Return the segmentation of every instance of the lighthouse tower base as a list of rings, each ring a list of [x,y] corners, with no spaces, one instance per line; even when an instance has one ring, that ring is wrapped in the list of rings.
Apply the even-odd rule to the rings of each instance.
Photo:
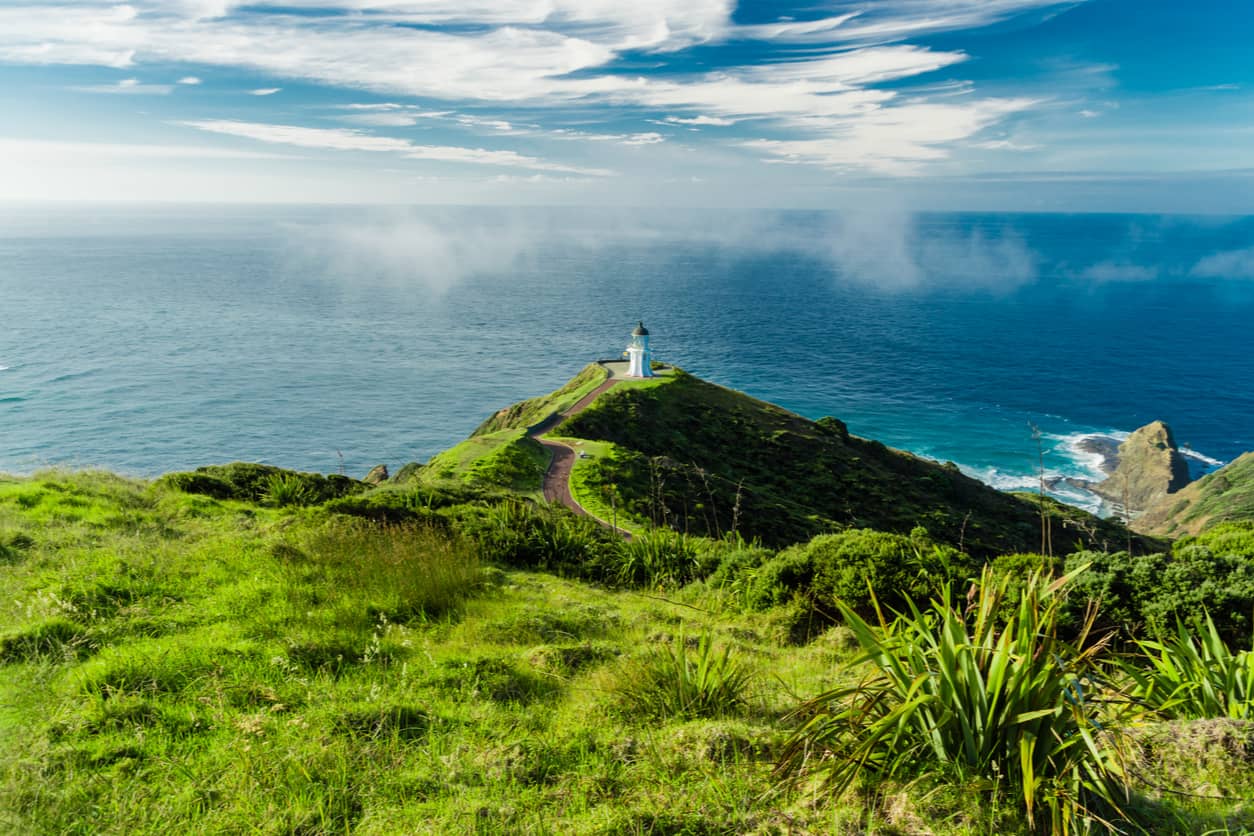
[[[629,361],[629,367],[625,376],[639,378],[650,378],[654,376],[651,367],[651,352],[646,349],[633,346],[627,349]]]

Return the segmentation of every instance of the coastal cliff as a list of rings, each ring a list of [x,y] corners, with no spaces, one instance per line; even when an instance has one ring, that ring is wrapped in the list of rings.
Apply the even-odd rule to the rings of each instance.
[[[1098,483],[1089,483],[1086,488],[1113,505],[1125,508],[1130,515],[1138,515],[1163,498],[1184,488],[1190,481],[1188,465],[1178,448],[1170,428],[1164,421],[1155,421],[1138,429],[1119,445],[1114,470],[1108,478]]]
[[[1247,452],[1222,468],[1185,487],[1178,492],[1162,498],[1148,508],[1131,526],[1134,530],[1148,535],[1178,537],[1198,534],[1220,522],[1254,521],[1254,452]]]

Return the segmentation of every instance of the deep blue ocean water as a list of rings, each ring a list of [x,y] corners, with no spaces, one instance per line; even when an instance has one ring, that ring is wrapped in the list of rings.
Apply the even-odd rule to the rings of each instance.
[[[1031,426],[1042,430],[1047,470],[1053,475],[1092,475],[1095,462],[1074,446],[1084,434],[1121,434],[1158,417],[1169,422],[1201,468],[1254,448],[1254,219],[1093,215],[913,215],[906,213],[631,212],[560,210],[74,206],[0,207],[0,471],[27,472],[48,465],[103,467],[141,476],[238,459],[361,476],[373,464],[422,460],[460,440],[493,410],[559,386],[592,359],[619,355],[638,318],[651,328],[656,358],[811,417],[838,415],[858,434],[942,460],[950,460],[1000,488],[1033,485],[1037,453]]]

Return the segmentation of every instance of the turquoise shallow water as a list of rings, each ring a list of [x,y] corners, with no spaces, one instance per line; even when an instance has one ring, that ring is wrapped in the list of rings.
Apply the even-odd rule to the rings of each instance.
[[[1054,475],[1090,475],[1095,463],[1073,447],[1083,434],[1120,434],[1157,417],[1169,421],[1202,468],[1254,448],[1254,219],[1118,216],[763,213],[623,213],[565,210],[98,207],[7,207],[0,216],[0,468],[22,473],[49,464],[106,467],[143,476],[238,458],[361,475],[374,463],[422,460],[461,439],[495,408],[557,387],[591,359],[619,354],[637,318],[649,324],[658,358],[812,417],[836,414],[856,433],[959,465],[998,487],[1028,486],[1035,478],[1031,423],[1045,432],[1046,468]]]

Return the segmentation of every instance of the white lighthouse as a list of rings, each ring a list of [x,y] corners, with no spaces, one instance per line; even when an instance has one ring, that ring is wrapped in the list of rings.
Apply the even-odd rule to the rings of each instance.
[[[649,346],[649,332],[641,320],[631,334],[631,341],[626,350],[629,360],[628,377],[647,378],[654,376],[651,367],[651,352]]]

